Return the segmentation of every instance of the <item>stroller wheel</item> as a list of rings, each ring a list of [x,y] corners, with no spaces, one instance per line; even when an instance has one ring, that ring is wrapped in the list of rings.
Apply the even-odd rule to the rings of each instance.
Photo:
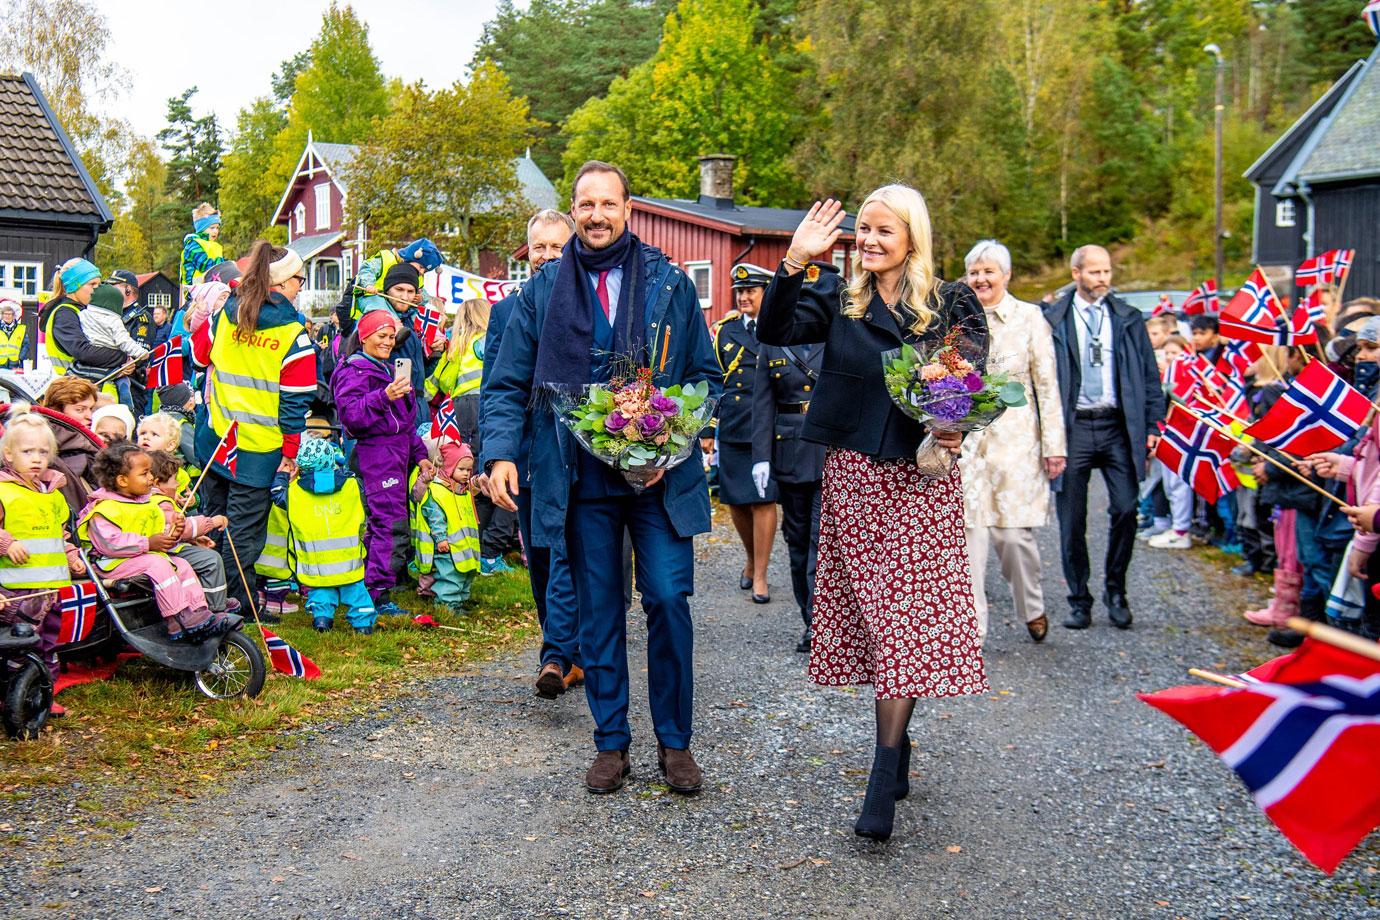
[[[26,660],[10,677],[4,703],[3,721],[7,735],[17,740],[32,740],[38,738],[48,718],[53,698],[53,686],[46,668],[35,660]]]
[[[200,692],[213,699],[231,699],[243,696],[256,697],[262,689],[266,674],[264,658],[257,644],[241,632],[229,632],[221,639],[216,657],[206,669],[195,673],[194,680]]]

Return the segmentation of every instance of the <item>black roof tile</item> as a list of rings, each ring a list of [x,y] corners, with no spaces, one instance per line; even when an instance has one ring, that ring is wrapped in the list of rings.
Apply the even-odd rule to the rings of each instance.
[[[21,212],[70,220],[75,219],[107,224],[112,218],[109,209],[87,173],[65,132],[58,124],[31,75],[18,76],[0,73],[0,211]]]

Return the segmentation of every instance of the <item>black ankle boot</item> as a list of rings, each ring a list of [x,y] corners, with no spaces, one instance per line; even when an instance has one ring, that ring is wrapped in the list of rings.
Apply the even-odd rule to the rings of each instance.
[[[898,766],[896,776],[896,783],[894,799],[898,801],[905,799],[908,795],[910,790],[909,777],[909,769],[911,753],[911,741],[907,733],[903,733],[899,749]]]
[[[876,746],[874,760],[862,810],[855,824],[855,831],[857,835],[881,841],[888,840],[892,834],[894,822],[896,781],[900,749]]]

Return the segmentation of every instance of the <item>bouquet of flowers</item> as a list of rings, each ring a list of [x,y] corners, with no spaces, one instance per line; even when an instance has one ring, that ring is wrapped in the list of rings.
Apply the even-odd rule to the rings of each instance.
[[[1008,408],[1026,405],[1025,386],[1002,373],[980,374],[962,353],[952,332],[935,351],[925,357],[909,344],[882,354],[885,383],[894,402],[903,413],[927,426],[930,430],[971,432],[986,428]],[[928,433],[917,450],[916,461],[923,474],[931,478],[946,478],[951,470],[954,456]]]
[[[630,378],[616,377],[607,384],[591,384],[585,388],[581,398],[568,400],[558,410],[562,421],[583,447],[598,459],[622,473],[627,482],[639,493],[660,472],[677,466],[691,455],[698,435],[710,421],[715,402],[708,398],[708,383],[669,386],[663,390],[652,383],[652,370],[642,367]]]

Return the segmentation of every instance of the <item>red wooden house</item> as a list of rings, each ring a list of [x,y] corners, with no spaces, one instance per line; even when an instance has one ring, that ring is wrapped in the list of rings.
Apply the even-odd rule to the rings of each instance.
[[[735,157],[727,155],[701,156],[701,190],[697,200],[633,197],[630,227],[643,242],[660,248],[677,265],[685,271],[695,285],[708,323],[716,321],[733,308],[730,273],[734,265],[745,260],[773,272],[786,252],[794,232],[807,211],[794,209],[743,206],[734,203],[732,174]],[[843,223],[844,232],[830,259],[843,272],[851,258],[854,240],[852,215]],[[525,245],[514,256],[520,259],[526,256]]]

